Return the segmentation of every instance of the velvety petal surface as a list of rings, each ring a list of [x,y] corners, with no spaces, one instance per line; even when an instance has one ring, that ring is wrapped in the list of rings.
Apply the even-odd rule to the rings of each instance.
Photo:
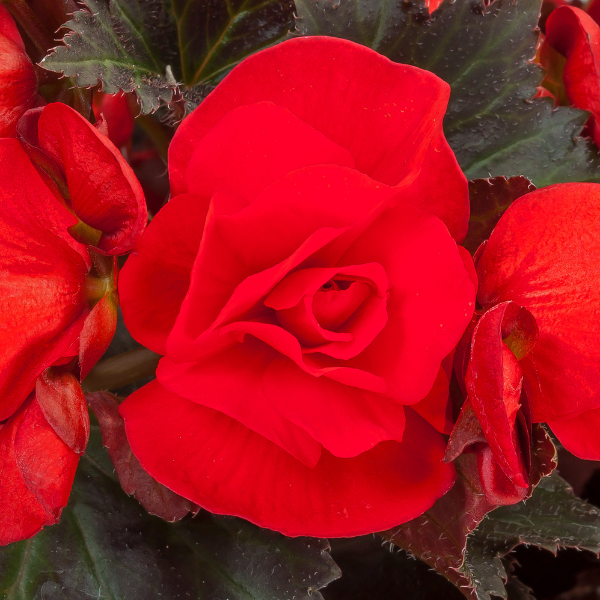
[[[3,316],[0,326],[0,421],[10,417],[33,388],[35,379],[41,371],[62,356],[78,336],[89,307],[82,292],[90,265],[86,250],[71,238],[66,229],[73,221],[73,217],[57,201],[44,185],[37,172],[16,140],[0,139],[0,250],[0,306]]]
[[[351,153],[358,170],[387,185],[397,185],[405,179],[411,180],[417,177],[429,150],[441,147],[442,123],[449,95],[449,86],[431,73],[406,65],[394,63],[370,49],[346,40],[313,36],[290,40],[255,54],[245,60],[232,71],[194,112],[183,121],[169,149],[169,166],[172,194],[188,192],[187,169],[196,146],[231,109],[268,100],[287,109],[299,119]],[[443,151],[431,153],[426,160],[428,173],[443,172],[448,178],[445,183],[452,189],[463,188],[460,196],[450,198],[454,209],[444,206],[442,217],[452,214],[451,221],[461,220],[460,225],[448,224],[459,236],[468,219],[467,197],[464,177],[457,165],[452,166],[445,145]],[[421,202],[432,201],[432,209],[439,205],[431,192],[426,191]],[[225,170],[232,170],[228,162]]]
[[[571,419],[549,421],[548,424],[552,431],[567,450],[578,457],[589,460],[600,460],[600,437],[597,432],[600,432],[600,409],[595,409],[586,411]]]
[[[119,292],[124,321],[133,337],[145,346],[160,354],[166,354],[165,345],[190,284],[190,275],[200,244],[208,207],[201,197],[191,194],[184,194],[169,201],[154,218],[142,236],[137,240],[135,249],[128,258],[119,275]]]
[[[523,196],[513,203],[503,216],[494,230],[477,265],[480,282],[478,301],[486,308],[504,301],[512,300],[532,313],[539,328],[539,339],[531,352],[521,363],[524,372],[526,389],[534,422],[564,420],[600,406],[600,272],[598,268],[600,229],[600,186],[594,184],[575,183],[550,186]]]
[[[353,386],[345,385],[326,377],[316,377],[303,371],[289,359],[282,357],[272,361],[262,377],[264,394],[274,408],[282,415],[305,430],[335,457],[346,458],[354,457],[370,449],[380,442],[387,440],[401,441],[405,426],[405,419],[403,406],[379,394]]]
[[[144,229],[148,218],[143,191],[131,168],[116,147],[92,125],[74,110],[62,103],[52,103],[45,107],[40,117],[38,134],[41,148],[60,166],[66,178],[72,206],[75,213],[83,222],[102,233],[97,245],[98,249],[108,254],[122,254],[133,249],[136,239]]]
[[[0,137],[13,137],[16,133],[16,126],[19,119],[26,111],[35,105],[37,98],[38,84],[33,63],[26,54],[24,45],[9,11],[4,5],[0,4]]]
[[[405,404],[413,404],[424,398],[431,389],[438,374],[442,359],[456,346],[473,313],[475,300],[475,290],[456,244],[441,220],[406,203],[389,210],[384,214],[356,240],[340,260],[340,266],[360,261],[379,263],[384,267],[390,286],[387,304],[388,321],[384,329],[360,355],[348,361],[348,365],[379,375],[388,385],[388,395]]]
[[[333,164],[354,168],[354,160],[348,151],[296,117],[285,108],[269,102],[260,102],[231,110],[199,141],[186,168],[187,191],[197,194],[208,202],[215,192],[223,189],[235,193],[247,205],[267,186],[294,170],[308,166],[322,164]]]
[[[56,523],[68,499],[79,457],[64,444],[46,420],[36,400],[33,396],[25,406],[0,429],[0,546],[33,536],[44,526]]]
[[[280,414],[267,399],[263,386],[264,371],[277,356],[276,351],[256,340],[251,339],[243,344],[237,344],[232,348],[204,361],[184,364],[175,364],[166,357],[161,360],[157,372],[157,377],[163,387],[178,395],[228,415],[285,450],[297,459],[312,467],[317,463],[321,454],[321,445],[304,430]]]
[[[423,157],[420,174],[413,186],[415,193],[414,205],[421,209],[437,216],[442,220],[457,243],[462,243],[467,233],[470,211],[468,187],[468,183],[458,164],[456,159],[441,130],[434,137],[430,146]]]
[[[219,207],[223,204],[216,195],[212,201],[201,245],[192,271],[190,287],[167,344],[168,353],[180,361],[192,360],[195,340],[209,327],[239,318],[272,290],[290,270],[302,264],[353,225],[367,226],[369,220],[389,207],[401,191],[378,183],[352,169],[331,165],[322,165],[297,170],[264,189],[249,206],[233,214],[219,214]],[[328,255],[329,260],[315,258],[311,266],[331,266],[331,259]]]
[[[455,477],[453,467],[442,462],[445,444],[443,437],[413,412],[408,416],[403,442],[384,442],[353,459],[336,458],[324,450],[318,463],[312,470],[268,440],[223,414],[169,393],[156,381],[133,393],[120,407],[133,452],[147,471],[167,487],[215,513],[241,516],[257,524],[293,536],[300,535],[339,537],[359,535],[383,530],[418,516],[451,487]]]

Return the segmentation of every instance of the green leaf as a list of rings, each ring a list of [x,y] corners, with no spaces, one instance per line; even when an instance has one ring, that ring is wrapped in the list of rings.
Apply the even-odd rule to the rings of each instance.
[[[72,31],[63,40],[66,45],[57,48],[41,62],[43,67],[75,78],[79,87],[94,86],[101,81],[104,92],[114,93],[119,90],[137,92],[143,113],[153,112],[163,103],[170,103],[179,90],[192,108],[202,99],[210,85],[216,83],[229,69],[249,55],[284,38],[292,25],[293,3],[289,0],[84,0],[89,10],[77,11],[65,26]]]
[[[490,503],[486,498],[479,474],[477,455],[471,451],[460,455],[453,463],[456,467],[457,477],[454,486],[420,517],[380,534],[382,537],[424,561],[458,587],[468,599],[477,600],[480,590],[477,585],[478,578],[485,575],[488,587],[496,592],[500,590],[501,578],[506,575],[502,563],[486,555],[479,566],[479,575],[472,575],[470,568],[466,563],[469,535],[479,526],[486,514],[495,509],[496,505]],[[543,426],[535,424],[532,429],[530,492],[535,494],[534,486],[556,467],[556,453],[554,445]],[[471,561],[478,561],[479,554],[474,554]]]
[[[550,100],[532,100],[543,77],[543,71],[529,61],[534,57],[538,35],[536,29],[542,0],[496,0],[484,11],[478,0],[457,0],[453,3],[446,0],[430,19],[423,0],[412,2],[392,2],[385,0],[296,0],[298,14],[297,29],[303,35],[328,35],[345,38],[369,46],[392,60],[430,70],[450,84],[451,95],[444,123],[445,135],[468,179],[483,178],[495,175],[513,176],[524,175],[538,187],[561,181],[600,181],[600,157],[591,144],[582,139],[575,140],[588,114],[572,108],[553,109]]]
[[[89,11],[83,10],[75,12],[72,20],[65,25],[72,31],[62,41],[67,45],[59,47],[42,61],[42,66],[48,70],[60,72],[75,78],[77,86],[84,87],[93,86],[102,81],[102,90],[109,93],[137,91],[143,113],[157,110],[161,102],[170,103],[177,88],[173,70],[178,64],[176,29],[163,1],[155,0],[145,3],[140,0],[86,0]]]
[[[180,46],[184,50],[181,54],[182,80],[189,86],[211,83],[223,75],[244,58],[284,38],[293,26],[292,16],[294,7],[292,0],[171,0],[172,8],[176,20]],[[200,36],[199,31],[206,32]]]
[[[505,598],[507,593],[501,594],[507,574],[500,559],[521,543],[536,545],[555,553],[557,549],[566,547],[590,550],[596,554],[600,553],[600,512],[587,502],[575,497],[569,485],[557,473],[542,479],[529,500],[515,505],[498,508],[489,514],[468,539],[464,564],[460,571],[473,585],[479,600],[489,600],[492,594]]]
[[[291,538],[257,527],[237,518],[215,516],[203,511],[197,516],[172,525],[145,513],[137,502],[123,493],[113,473],[111,463],[101,445],[98,427],[93,430],[88,453],[82,458],[69,503],[64,510],[60,523],[44,530],[32,539],[0,548],[0,599],[5,600],[42,600],[96,598],[120,600],[163,598],[170,600],[192,598],[211,600],[217,598],[233,600],[323,599],[318,591],[341,574],[330,556],[328,541],[306,538]]]

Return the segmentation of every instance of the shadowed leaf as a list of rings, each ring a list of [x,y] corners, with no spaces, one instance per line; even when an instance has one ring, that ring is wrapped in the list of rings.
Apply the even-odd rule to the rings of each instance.
[[[308,538],[287,538],[280,534],[259,528],[237,518],[214,516],[204,511],[173,525],[145,513],[138,503],[124,494],[114,476],[111,463],[102,447],[98,428],[94,427],[87,454],[82,458],[69,503],[64,510],[59,524],[45,529],[34,538],[0,548],[0,588],[3,600],[80,600],[84,598],[104,598],[119,600],[166,598],[170,600],[227,598],[231,600],[271,600],[275,598],[322,599],[319,590],[341,574],[331,558],[327,541]]]
[[[206,94],[214,83],[236,64],[247,56],[284,38],[292,25],[293,3],[289,0],[141,0],[84,0],[88,10],[77,11],[65,26],[72,31],[63,40],[66,46],[57,48],[42,61],[44,68],[76,78],[76,84],[81,87],[93,86],[101,81],[103,92],[114,93],[120,90],[137,92],[143,113],[153,112],[163,103],[170,103],[177,92],[181,92],[189,107],[194,107]]]
[[[538,36],[536,29],[542,0],[496,0],[484,11],[479,0],[445,1],[430,18],[422,0],[407,2],[391,2],[384,0],[297,0],[298,17],[297,28],[301,35],[328,35],[349,39],[368,46],[394,61],[413,65],[433,72],[451,85],[451,95],[444,123],[445,135],[468,179],[501,175],[510,176],[525,175],[538,187],[561,181],[600,181],[600,156],[590,143],[582,139],[574,140],[583,127],[588,114],[572,108],[553,109],[551,101],[532,99],[543,77],[543,71],[529,61],[534,57]]]

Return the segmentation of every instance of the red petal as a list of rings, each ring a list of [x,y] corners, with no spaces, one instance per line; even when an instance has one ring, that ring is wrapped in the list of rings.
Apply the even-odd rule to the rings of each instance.
[[[262,387],[263,373],[277,355],[271,348],[256,341],[248,341],[205,361],[180,365],[173,363],[167,358],[162,359],[157,370],[157,377],[163,387],[183,397],[226,414],[270,440],[307,465],[313,466],[318,462],[322,447],[308,433],[279,414],[267,400]]]
[[[315,469],[308,468],[268,440],[221,413],[188,401],[166,391],[155,381],[127,398],[119,409],[125,419],[127,435],[133,451],[145,469],[167,487],[215,513],[236,515],[291,536],[305,535],[323,537],[354,536],[383,530],[420,515],[451,487],[455,477],[453,468],[441,462],[445,444],[442,436],[413,413],[407,416],[407,425],[403,443],[384,442],[353,459],[339,459],[324,451]]]
[[[570,452],[581,458],[591,460],[600,460],[600,437],[598,433],[600,430],[600,408],[583,412],[579,415],[571,419],[563,420],[549,421],[548,425],[564,447]]]
[[[477,450],[477,458],[479,474],[483,490],[487,501],[491,504],[496,506],[511,505],[518,503],[528,495],[529,490],[528,486],[524,487],[515,485],[513,481],[508,478],[501,467],[497,463],[493,450],[490,446],[486,445]]]
[[[437,218],[405,203],[386,212],[352,245],[340,261],[340,265],[372,262],[381,263],[391,284],[387,305],[388,321],[384,329],[360,355],[348,361],[348,365],[382,376],[388,385],[387,394],[405,404],[413,404],[424,398],[431,389],[438,373],[442,359],[456,346],[474,310],[474,288],[457,247],[444,224]]]
[[[26,111],[34,106],[37,100],[38,84],[33,64],[27,55],[22,41],[11,15],[6,7],[0,3],[0,137],[12,137],[16,135],[16,126],[19,119]]]
[[[521,363],[525,376],[526,389],[534,422],[562,420],[600,406],[600,318],[600,272],[598,268],[600,229],[600,186],[594,184],[574,183],[554,185],[531,193],[515,201],[499,221],[477,265],[480,282],[478,299],[485,308],[510,299],[532,312],[539,329],[539,339],[533,350]]]
[[[339,268],[301,269],[290,274],[281,281],[264,300],[264,305],[275,309],[278,321],[293,334],[303,333],[313,347],[303,348],[304,353],[321,353],[335,358],[346,359],[358,355],[383,328],[387,321],[386,303],[389,284],[384,270],[377,262]],[[354,283],[344,291],[318,292],[319,288],[330,279],[337,277]],[[322,328],[321,321],[331,328],[341,326],[342,332],[333,333]],[[299,323],[301,329],[294,325],[294,320],[302,315],[304,319]],[[307,302],[299,302],[304,295]]]
[[[449,379],[444,369],[440,368],[438,375],[435,380],[432,388],[425,398],[410,407],[414,410],[438,431],[447,435],[451,433],[454,424],[452,412],[452,405],[449,395]]]
[[[201,247],[192,272],[192,282],[169,340],[168,350],[178,361],[192,360],[193,341],[208,328],[241,316],[267,294],[290,271],[344,233],[346,227],[353,225],[363,228],[379,213],[386,209],[400,193],[397,189],[384,186],[353,170],[332,165],[323,165],[295,171],[263,190],[251,205],[233,215],[218,214],[220,202],[230,198],[222,192],[214,196]],[[328,255],[326,264],[319,263],[305,266],[331,266],[333,260]],[[350,243],[340,240],[343,249]],[[357,264],[365,262],[361,257]]]
[[[423,159],[420,174],[413,187],[417,195],[415,206],[435,215],[442,220],[457,243],[461,243],[466,237],[469,221],[470,212],[468,182],[461,170],[453,153],[444,137],[443,133],[440,129]]]
[[[190,194],[176,197],[166,204],[154,218],[136,244],[136,249],[129,257],[119,275],[119,292],[125,324],[134,338],[145,346],[160,354],[166,354],[165,344],[189,287],[190,275],[200,242],[206,216],[207,205],[197,196]]]
[[[61,206],[47,189],[17,141],[5,139],[0,141],[0,202],[2,206],[0,217],[0,269],[3,273],[0,283],[0,293],[5,317],[0,324],[0,421],[11,416],[33,388],[35,379],[42,370],[59,359],[77,338],[89,309],[82,290],[89,267],[89,258],[85,249],[68,235],[65,228],[72,223],[72,216]]]
[[[264,373],[263,388],[266,397],[270,403],[281,415],[305,430],[327,450],[336,457],[347,458],[354,457],[370,449],[380,442],[387,440],[401,441],[404,430],[405,420],[403,406],[381,395],[354,387],[341,384],[326,377],[316,377],[303,371],[289,359],[280,358],[273,361]]]
[[[21,48],[25,53],[25,46],[16,25],[13,17],[8,9],[4,4],[0,4],[0,35],[8,38]]]
[[[428,155],[425,178],[437,170],[447,175],[445,185],[460,192],[460,196],[450,198],[453,209],[446,205],[441,216],[452,215],[449,227],[458,232],[465,230],[468,217],[466,189],[463,175],[457,165],[452,165],[446,148],[442,141],[442,123],[449,95],[449,86],[432,74],[414,67],[394,63],[370,49],[346,40],[322,37],[306,37],[287,41],[253,55],[236,67],[194,112],[183,121],[169,149],[169,165],[172,193],[176,195],[187,191],[186,171],[194,150],[205,135],[232,109],[267,100],[287,109],[298,118],[350,152],[358,170],[385,184],[397,185],[407,177],[411,180],[417,176],[430,149],[444,147],[443,151]],[[428,185],[423,183],[423,197],[415,200],[421,203],[435,198]],[[227,172],[231,171],[231,163],[226,163]]]
[[[64,444],[47,422],[35,398],[31,398],[26,406],[0,429],[0,472],[2,476],[0,483],[0,546],[33,536],[44,526],[56,523],[68,499],[79,457]]]
[[[481,318],[474,329],[470,357],[466,377],[466,386],[473,409],[481,425],[496,461],[505,474],[515,485],[528,487],[527,469],[519,448],[515,426],[515,416],[518,409],[523,375],[517,359],[502,340],[502,327],[504,317],[511,303],[504,303],[487,311]]]
[[[118,299],[115,291],[104,297],[95,305],[83,324],[80,336],[79,354],[80,374],[81,382],[86,377],[90,370],[100,359],[107,349],[116,331]]]
[[[39,121],[39,139],[41,147],[61,168],[67,180],[73,208],[78,217],[86,224],[102,232],[97,248],[108,254],[121,254],[133,249],[136,239],[144,230],[147,219],[146,205],[142,189],[131,168],[114,145],[84,118],[64,103],[51,103],[44,108]]]
[[[354,168],[354,161],[349,152],[294,116],[287,109],[269,102],[261,102],[231,110],[199,141],[186,168],[187,180],[187,191],[198,194],[208,202],[216,191],[227,190],[239,196],[247,205],[267,186],[288,173],[307,166],[322,164],[332,164]]]
[[[81,386],[75,377],[70,373],[51,368],[43,371],[36,381],[36,399],[48,423],[63,442],[76,454],[83,454],[87,445],[90,430],[90,426],[87,405]]]

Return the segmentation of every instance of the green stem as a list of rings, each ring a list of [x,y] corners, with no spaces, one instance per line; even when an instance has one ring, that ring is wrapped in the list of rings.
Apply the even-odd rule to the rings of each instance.
[[[114,390],[148,377],[155,373],[160,356],[146,348],[140,348],[103,360],[93,367],[83,382],[82,387],[85,392],[93,392],[103,390]]]

